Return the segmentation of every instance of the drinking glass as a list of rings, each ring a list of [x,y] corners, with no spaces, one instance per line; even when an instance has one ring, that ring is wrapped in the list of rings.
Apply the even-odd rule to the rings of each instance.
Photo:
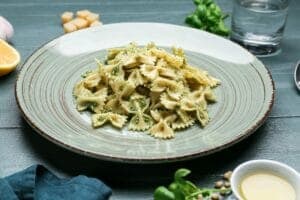
[[[236,42],[240,44],[246,48],[251,52],[256,55],[260,56],[267,55],[272,55],[276,53],[280,50],[280,43],[283,36],[284,29],[286,22],[289,0],[234,0],[234,6],[232,18],[232,28],[231,39]]]

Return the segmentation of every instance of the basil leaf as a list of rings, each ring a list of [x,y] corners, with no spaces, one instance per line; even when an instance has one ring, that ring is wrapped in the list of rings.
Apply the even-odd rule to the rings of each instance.
[[[178,200],[175,197],[175,195],[165,187],[164,186],[160,186],[155,190],[154,195],[154,200]]]
[[[182,192],[180,186],[175,182],[171,183],[169,186],[169,190],[173,192],[175,196],[175,199],[178,200],[185,200],[185,196]]]
[[[174,179],[176,181],[181,181],[183,177],[185,177],[191,173],[191,171],[187,169],[183,168],[180,169],[179,169],[175,172]]]

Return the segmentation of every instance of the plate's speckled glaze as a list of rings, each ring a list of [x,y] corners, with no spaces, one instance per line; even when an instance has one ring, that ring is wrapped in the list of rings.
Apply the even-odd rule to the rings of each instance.
[[[245,138],[255,131],[265,120],[273,105],[274,89],[272,78],[263,64],[250,54],[238,46],[225,39],[200,31],[173,25],[148,23],[125,23],[102,26],[102,28],[94,28],[77,32],[60,37],[48,43],[36,51],[25,63],[19,75],[16,85],[16,96],[18,104],[27,122],[40,134],[55,143],[78,153],[101,159],[116,161],[143,163],[164,162],[182,160],[205,155],[221,150]],[[218,98],[218,102],[208,107],[211,120],[208,126],[203,129],[196,125],[177,133],[175,138],[170,140],[159,140],[151,137],[145,133],[129,131],[125,129],[119,130],[107,125],[102,128],[94,129],[90,126],[89,114],[77,112],[72,94],[73,87],[85,71],[96,68],[94,58],[104,59],[106,48],[124,45],[134,40],[141,45],[153,40],[157,45],[169,47],[174,44],[185,48],[188,61],[195,66],[199,66],[221,80],[222,84],[215,90]],[[202,45],[198,52],[195,42],[200,40]],[[122,31],[123,35],[115,38],[114,33]],[[156,30],[160,30],[160,35],[157,35]],[[202,49],[207,46],[207,53]]]

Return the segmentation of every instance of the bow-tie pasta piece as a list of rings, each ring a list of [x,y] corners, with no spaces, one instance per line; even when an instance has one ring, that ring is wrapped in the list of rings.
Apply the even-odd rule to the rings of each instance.
[[[79,96],[91,96],[92,94],[92,92],[84,86],[84,80],[81,81],[75,85],[73,92],[73,95],[77,98]]]
[[[111,64],[113,65],[108,65],[104,68],[106,76],[113,80],[114,79],[118,79],[116,78],[123,79],[124,79],[124,75],[125,75],[124,71],[120,65],[118,64]]]
[[[169,54],[167,54],[165,58],[165,59],[168,63],[171,66],[177,68],[175,69],[179,69],[182,68],[184,63],[184,59],[181,57],[175,55]]]
[[[131,118],[131,119],[128,126],[129,130],[139,131],[143,131],[147,130],[152,127],[153,122],[152,118],[149,115],[145,114],[139,113],[135,115]]]
[[[194,101],[190,99],[185,97],[186,98],[182,98],[180,102],[180,109],[186,111],[192,111],[196,110],[196,105],[195,101]]]
[[[143,75],[147,78],[152,81],[158,77],[158,71],[157,67],[153,65],[148,65],[144,64],[140,66],[140,70],[142,74]]]
[[[128,78],[128,81],[132,83],[136,86],[140,85],[144,85],[144,80],[139,70],[138,69],[134,69],[136,70],[133,70],[130,74]]]
[[[191,119],[193,118],[189,119],[188,121],[184,122],[180,119],[177,120],[171,123],[171,125],[174,130],[178,130],[187,128],[193,125],[195,121],[195,119]]]
[[[166,90],[169,96],[173,99],[179,101],[181,98],[185,90],[184,86],[182,82],[177,82],[177,86],[175,87],[166,88],[168,89]]]
[[[126,70],[127,69],[138,67],[138,63],[139,64],[137,60],[137,56],[124,55],[123,57],[122,55],[121,62]]]
[[[168,66],[167,62],[163,59],[158,59],[157,64],[156,62],[156,67],[160,69],[160,68],[164,68],[168,67]]]
[[[101,113],[105,104],[105,103],[107,96],[107,88],[105,87],[98,90],[98,91],[94,93],[94,96],[98,97],[101,100],[99,100],[100,102],[94,105],[91,109],[93,112],[97,113]]]
[[[192,113],[187,112],[183,110],[177,109],[176,112],[181,120],[185,123],[189,122],[189,120],[190,122],[192,118],[193,119]]]
[[[163,107],[163,106],[160,101],[160,95],[163,93],[158,92],[154,92],[150,91],[149,96],[150,94],[150,100],[151,104],[150,105],[150,109],[154,109],[152,110],[157,109]]]
[[[148,108],[150,103],[150,99],[145,97],[146,96],[138,95],[133,95],[131,99],[131,101],[137,111],[137,112],[141,112],[143,113]]]
[[[110,113],[108,118],[112,125],[118,128],[122,128],[125,124],[127,120],[127,116],[122,115],[114,113]]]
[[[152,135],[154,137],[162,139],[169,139],[174,137],[174,132],[172,128],[168,125],[166,121],[162,120],[161,120],[151,128],[149,132],[151,136]]]
[[[124,48],[111,48],[113,49],[109,49],[107,52],[107,60],[109,61],[110,60],[114,60],[117,55],[121,53],[121,52],[125,50]]]
[[[152,48],[151,50],[150,48],[150,53],[154,56],[160,59],[164,59],[166,56],[167,52],[164,50],[156,48]]]
[[[122,102],[118,97],[117,99],[117,95],[112,95],[106,103],[104,107],[105,111],[108,111],[116,113],[123,115],[126,115],[128,113],[122,106]]]
[[[87,95],[77,96],[76,103],[77,101],[77,108],[79,111],[83,111],[84,110],[89,109],[94,112],[98,112],[97,113],[101,111],[105,103],[104,103],[106,99],[107,95],[107,90],[106,88],[102,88],[104,89],[98,91],[93,94]]]
[[[175,81],[164,78],[159,78],[155,79],[152,83],[151,87],[151,91],[156,92],[162,92],[168,88],[168,89],[172,90],[177,88],[177,82]]]
[[[183,49],[182,48],[178,48],[174,47],[172,49],[173,54],[179,57],[183,57],[181,58],[186,59],[186,57]],[[184,64],[186,64],[186,60],[184,60]]]
[[[173,122],[177,117],[177,115],[173,112],[169,110],[150,110],[151,117],[157,122],[161,121],[159,120],[164,120],[169,124]]]
[[[166,68],[160,67],[158,68],[159,74],[160,76],[174,80],[175,80],[179,77],[178,76],[175,71],[176,70],[174,70],[170,68]]]
[[[214,102],[216,101],[216,97],[211,88],[207,87],[204,93],[205,93],[204,96],[205,94],[205,98],[207,101]]]
[[[158,122],[159,121],[162,119],[161,115],[158,110],[150,110],[150,113],[153,119]]]
[[[146,97],[141,95],[135,94],[133,94],[130,98],[130,100],[128,101],[124,101],[122,102],[122,106],[128,113],[135,114],[140,113],[144,113],[146,109],[148,109],[150,103],[150,99],[148,97],[146,100]]]
[[[112,125],[118,128],[122,128],[124,126],[127,119],[127,117],[123,115],[115,114],[117,113],[107,112],[109,113],[104,113],[96,114],[92,115],[92,126],[95,128],[99,127],[103,125],[107,122],[109,121]]]
[[[165,120],[168,125],[172,124],[177,118],[178,118],[176,114],[171,114],[167,116],[164,118],[164,122]]]
[[[115,80],[110,80],[109,83],[110,86],[115,95],[119,98],[126,98],[130,96],[135,90],[135,86],[134,83],[127,81],[126,81],[122,79],[113,79]]]
[[[196,111],[196,115],[198,120],[200,123],[202,127],[204,127],[208,124],[209,120],[209,118],[207,110],[203,108],[200,106],[199,106]]]
[[[144,64],[150,65],[154,65],[156,61],[157,58],[153,56],[149,55],[147,55],[139,54],[137,60],[138,58],[139,63]]]
[[[171,98],[167,93],[162,93],[164,94],[161,94],[160,100],[163,106],[168,109],[171,110],[177,109],[175,108],[179,106],[179,102]]]
[[[107,122],[108,118],[108,114],[106,113],[101,113],[99,114],[93,114],[92,117],[92,126],[95,128],[97,128],[103,125]]]

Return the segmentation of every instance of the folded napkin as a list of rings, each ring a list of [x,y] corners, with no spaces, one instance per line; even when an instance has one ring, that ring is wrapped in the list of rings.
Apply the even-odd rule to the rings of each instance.
[[[111,194],[111,189],[99,180],[95,178],[91,178],[81,175],[75,177],[71,179],[61,179],[56,176],[44,167],[40,165],[34,165],[22,171],[12,175],[4,178],[0,178],[0,200],[32,200],[30,199],[39,200],[104,200],[108,199]]]

